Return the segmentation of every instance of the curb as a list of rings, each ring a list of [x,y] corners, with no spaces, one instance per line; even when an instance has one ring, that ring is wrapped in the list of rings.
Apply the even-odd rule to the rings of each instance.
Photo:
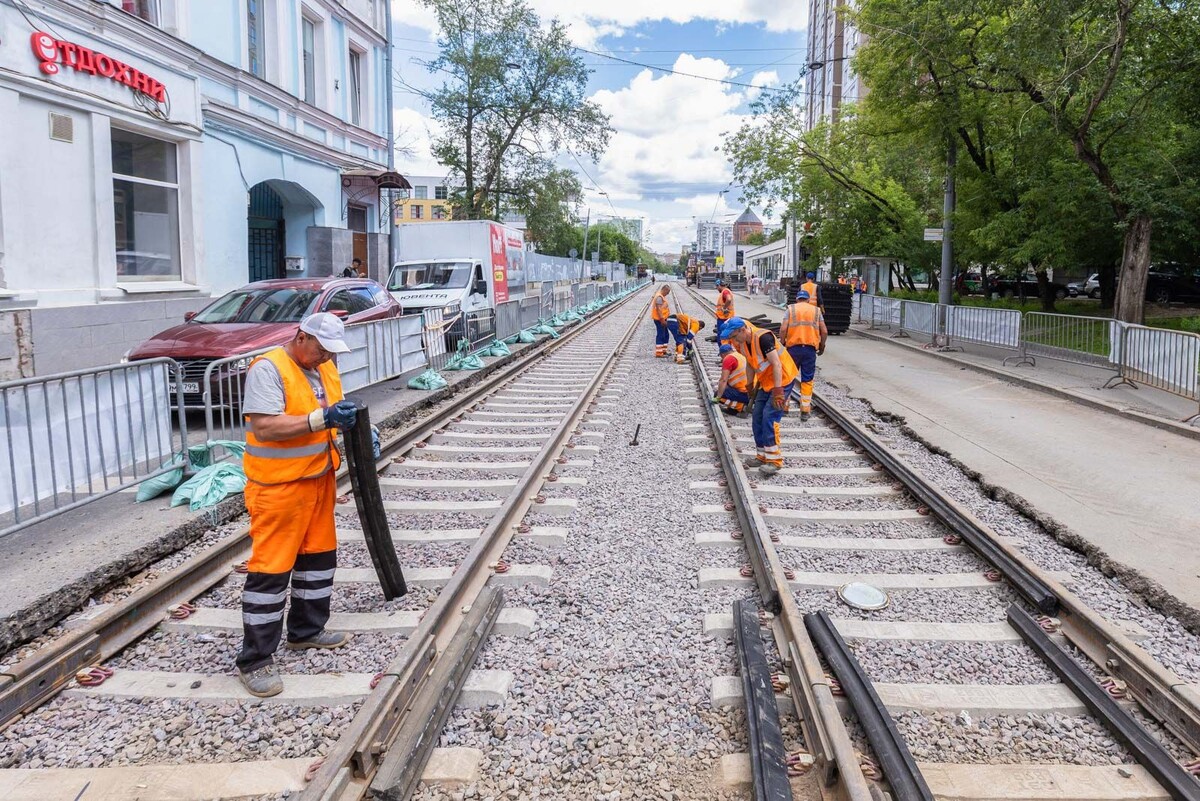
[[[1118,405],[1095,399],[1075,392],[1050,385],[1029,377],[998,368],[966,361],[911,345],[885,335],[851,327],[848,332],[860,337],[887,343],[964,368],[995,377],[1013,384],[1075,402],[1106,413],[1195,440],[1200,441],[1200,428],[1187,425],[1143,412],[1123,408]]]

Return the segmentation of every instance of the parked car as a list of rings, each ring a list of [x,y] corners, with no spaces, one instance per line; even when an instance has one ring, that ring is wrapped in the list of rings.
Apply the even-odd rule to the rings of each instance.
[[[1068,293],[1070,297],[1075,297],[1084,296],[1095,299],[1099,299],[1101,295],[1099,284],[1099,273],[1092,273],[1086,280],[1067,283]]]
[[[1004,298],[1023,296],[1029,298],[1038,298],[1040,291],[1036,277],[1028,274],[1020,278],[1003,277],[989,275],[989,294],[997,294]],[[1050,280],[1050,285],[1055,298],[1060,299],[1066,298],[1069,293],[1067,285]]]
[[[1176,301],[1200,301],[1200,265],[1188,265],[1177,262],[1162,262],[1151,265],[1146,286],[1146,299],[1153,302],[1164,304]]]
[[[215,361],[287,342],[295,333],[297,324],[309,314],[322,311],[334,313],[348,324],[400,316],[402,307],[383,286],[372,280],[359,278],[299,278],[255,282],[228,293],[199,311],[185,314],[184,323],[160,332],[129,352],[126,358],[131,361],[163,357],[175,358],[182,369],[182,395],[185,408],[202,408],[204,404],[202,383],[208,367]],[[249,358],[232,364],[229,370],[214,370],[212,381],[214,394],[220,392],[217,382],[223,383],[225,400],[240,392],[241,381],[235,379],[249,368]]]
[[[977,271],[969,271],[967,272],[961,272],[956,275],[954,286],[954,290],[958,295],[982,294],[982,280],[981,273]]]

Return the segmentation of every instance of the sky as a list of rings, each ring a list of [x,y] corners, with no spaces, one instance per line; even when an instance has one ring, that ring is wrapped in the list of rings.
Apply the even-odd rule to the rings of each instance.
[[[605,154],[595,163],[563,155],[559,163],[576,170],[586,191],[580,214],[645,218],[644,243],[654,252],[673,253],[694,240],[697,220],[733,221],[745,207],[720,146],[723,133],[735,131],[749,115],[749,106],[759,91],[616,62],[594,54],[580,53],[591,70],[588,95],[610,116],[614,132]],[[808,0],[608,0],[586,3],[581,0],[528,0],[542,18],[556,17],[565,23],[575,46],[656,67],[765,87],[777,86],[795,80],[804,58]],[[420,86],[432,80],[418,61],[436,54],[436,27],[432,16],[412,0],[392,0],[396,65],[406,83]],[[416,175],[445,175],[429,154],[430,133],[436,130],[423,100],[410,92],[396,92],[396,122],[399,141],[413,152],[397,160],[400,171]],[[772,220],[759,209],[755,209],[767,223]]]

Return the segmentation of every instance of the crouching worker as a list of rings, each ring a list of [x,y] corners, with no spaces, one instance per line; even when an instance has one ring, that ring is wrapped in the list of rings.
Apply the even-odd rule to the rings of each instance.
[[[674,340],[676,353],[675,360],[677,364],[682,364],[690,357],[695,346],[695,334],[704,328],[705,324],[703,320],[690,317],[681,313],[669,315],[667,322],[667,327]]]
[[[767,477],[775,475],[783,466],[779,424],[787,410],[789,393],[798,371],[791,357],[771,331],[753,326],[739,317],[734,317],[725,323],[722,329],[723,338],[731,343],[746,359],[759,391],[755,397],[752,414],[752,429],[756,447],[756,455],[744,461],[747,468],[758,467],[760,474]]]
[[[780,336],[799,371],[798,395],[801,411],[801,422],[806,421],[810,418],[817,356],[824,353],[828,336],[828,332],[820,307],[812,305],[807,291],[801,289],[797,294],[797,301],[789,307],[780,327]]]
[[[750,401],[747,362],[746,358],[729,344],[722,344],[719,351],[722,359],[722,373],[712,401],[720,405],[726,414],[735,415],[742,413]]]

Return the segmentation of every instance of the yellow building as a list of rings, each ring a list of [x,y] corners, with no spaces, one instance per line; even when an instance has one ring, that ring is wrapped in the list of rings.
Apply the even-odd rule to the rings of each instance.
[[[450,207],[448,201],[449,190],[444,179],[427,176],[406,176],[412,186],[409,198],[397,203],[394,210],[396,224],[450,221],[451,217]]]

